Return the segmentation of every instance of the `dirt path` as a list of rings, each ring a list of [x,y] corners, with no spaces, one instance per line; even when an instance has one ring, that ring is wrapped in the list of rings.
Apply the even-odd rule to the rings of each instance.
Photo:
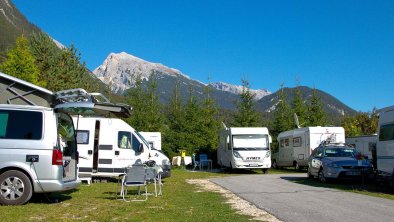
[[[227,203],[240,214],[245,215],[252,216],[254,220],[273,222],[281,222],[277,218],[263,210],[258,208],[254,205],[237,196],[231,192],[213,183],[206,179],[193,179],[185,181],[190,184],[197,185],[201,190],[198,192],[205,191],[215,192],[219,193],[227,199]]]

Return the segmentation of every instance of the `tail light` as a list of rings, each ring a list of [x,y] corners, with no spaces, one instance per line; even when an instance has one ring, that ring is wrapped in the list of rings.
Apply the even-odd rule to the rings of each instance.
[[[55,149],[53,150],[52,159],[52,165],[63,165],[63,155],[61,150]]]

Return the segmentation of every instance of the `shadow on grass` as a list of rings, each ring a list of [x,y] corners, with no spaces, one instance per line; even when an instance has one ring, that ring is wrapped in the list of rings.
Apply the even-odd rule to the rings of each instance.
[[[71,191],[60,192],[62,193],[57,192],[53,193],[34,193],[29,203],[34,203],[53,204],[60,203],[71,199],[71,193],[72,193],[78,190],[69,190]]]

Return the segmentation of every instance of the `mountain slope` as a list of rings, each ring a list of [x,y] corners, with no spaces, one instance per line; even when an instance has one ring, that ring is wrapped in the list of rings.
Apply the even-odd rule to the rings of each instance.
[[[22,15],[12,2],[8,0],[0,0],[0,28],[1,32],[0,37],[0,63],[5,57],[5,51],[12,47],[15,42],[16,38],[23,34],[28,35],[33,32],[41,32],[41,30],[36,26],[28,21],[23,14]]]

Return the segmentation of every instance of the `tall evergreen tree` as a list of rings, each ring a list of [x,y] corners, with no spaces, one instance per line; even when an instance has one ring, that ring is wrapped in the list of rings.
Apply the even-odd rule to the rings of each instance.
[[[242,81],[242,92],[240,95],[240,100],[236,102],[237,111],[236,112],[233,117],[234,121],[232,125],[234,126],[245,127],[249,127],[260,126],[261,124],[261,118],[259,114],[254,108],[254,103],[255,93],[251,92],[250,89],[249,81],[244,79]]]
[[[128,99],[128,103],[131,105],[132,109],[132,114],[126,121],[136,129],[140,131],[144,131],[147,127],[147,122],[145,117],[146,99],[146,94],[143,89],[142,82],[141,74],[137,74],[135,78],[135,85],[130,91],[130,93]]]
[[[37,85],[39,84],[38,77],[40,72],[35,62],[35,59],[33,55],[30,50],[29,43],[28,39],[23,36],[17,38],[15,47],[8,51],[6,55],[6,59],[0,66],[0,70],[5,73]]]
[[[202,135],[204,135],[204,143],[202,146],[205,152],[211,152],[215,151],[217,147],[219,142],[218,139],[218,132],[220,125],[220,121],[218,121],[218,109],[214,100],[212,99],[210,90],[210,86],[209,84],[204,88],[205,97],[202,104],[202,109],[201,116],[200,118],[202,123],[201,126]]]
[[[297,86],[295,90],[295,96],[291,103],[292,107],[294,113],[297,114],[300,125],[301,124],[305,123],[306,115],[306,106],[302,97],[300,87],[298,82],[297,81]]]
[[[318,97],[316,88],[314,88],[312,92],[312,96],[311,99],[310,104],[308,107],[308,126],[325,126],[327,123],[327,115],[324,110],[319,97]]]
[[[149,78],[149,80],[147,88],[147,92],[146,111],[145,118],[146,116],[147,125],[145,129],[142,130],[152,132],[156,131],[160,131],[163,127],[164,123],[164,119],[163,115],[161,111],[161,107],[159,101],[159,97],[158,97],[156,92],[157,88],[157,84],[156,77],[153,72],[152,72]]]

